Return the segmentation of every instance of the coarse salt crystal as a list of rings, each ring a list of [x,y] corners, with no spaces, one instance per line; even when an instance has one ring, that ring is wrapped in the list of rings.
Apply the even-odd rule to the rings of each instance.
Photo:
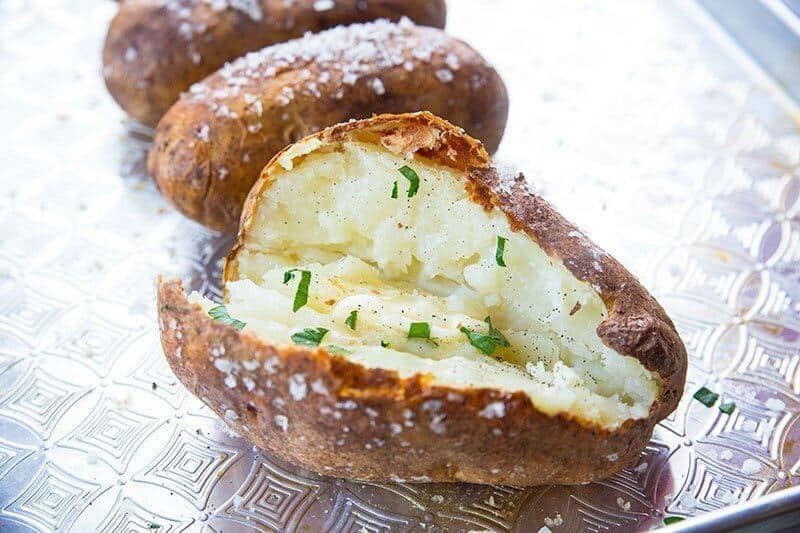
[[[451,70],[445,69],[439,69],[434,73],[440,81],[444,83],[449,83],[455,78]]]
[[[311,390],[316,393],[324,395],[328,394],[328,390],[325,386],[321,378],[319,378],[311,383]]]
[[[231,372],[233,368],[233,363],[227,359],[221,358],[214,361],[214,366],[219,370],[227,374]]]
[[[191,40],[193,34],[192,25],[188,22],[185,21],[180,24],[178,29],[180,33],[185,40]]]
[[[288,418],[284,415],[280,415],[280,414],[274,416],[274,421],[276,425],[277,426],[284,432],[286,432],[288,428]]]
[[[353,85],[358,80],[358,76],[355,74],[351,72],[346,72],[348,73],[345,73],[342,80],[345,84],[349,85]]]
[[[505,405],[501,401],[497,401],[489,404],[485,406],[485,408],[480,411],[479,415],[485,418],[492,419],[497,418],[501,418],[505,416]]]
[[[753,459],[748,458],[743,462],[742,467],[742,472],[746,474],[755,474],[761,470],[761,464],[757,461]]]
[[[209,5],[215,11],[222,11],[229,8],[232,8],[244,13],[255,21],[260,21],[263,16],[261,9],[259,0],[203,0],[205,4]]]
[[[786,409],[786,404],[782,400],[775,398],[769,398],[765,404],[768,409],[782,411]]]
[[[265,371],[270,374],[275,373],[278,366],[278,358],[274,356],[264,361],[263,366]]]
[[[451,70],[459,70],[460,66],[458,58],[455,54],[449,53],[445,58],[445,62]]]
[[[136,60],[138,56],[138,52],[133,46],[127,48],[124,54],[124,58],[126,62],[131,62]]]
[[[329,10],[335,7],[335,3],[334,0],[316,0],[313,5],[313,9],[318,12],[325,11]]]
[[[307,386],[305,380],[305,376],[301,374],[295,374],[290,377],[289,382],[289,389],[291,395],[295,401],[301,401],[306,397],[307,393]]]
[[[385,88],[382,82],[379,78],[374,78],[371,83],[372,87],[376,94],[381,95],[385,94]]]

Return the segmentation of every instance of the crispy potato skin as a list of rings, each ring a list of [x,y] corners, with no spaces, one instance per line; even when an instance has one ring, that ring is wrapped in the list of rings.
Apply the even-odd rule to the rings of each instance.
[[[295,0],[289,5],[283,0],[258,0],[263,15],[256,21],[244,11],[234,8],[216,10],[208,3],[201,0],[171,0],[174,9],[154,0],[130,0],[121,4],[118,12],[110,23],[102,54],[106,85],[113,98],[132,118],[153,127],[179,96],[193,84],[215,71],[225,63],[253,50],[302,36],[307,31],[316,32],[339,25],[385,18],[396,21],[404,16],[421,25],[443,28],[446,20],[445,0],[337,0],[331,9],[317,12],[313,7],[315,0]],[[192,32],[186,28],[198,28]]]
[[[564,416],[551,417],[540,413],[523,393],[510,394],[488,389],[457,390],[428,385],[425,375],[401,380],[395,372],[365,368],[320,349],[272,347],[250,333],[216,323],[197,306],[189,303],[178,280],[159,283],[158,300],[162,345],[170,365],[180,380],[240,434],[257,446],[287,461],[324,474],[353,479],[380,481],[500,483],[521,486],[557,483],[576,484],[601,479],[634,462],[649,439],[655,419],[631,421],[615,432],[584,426]],[[223,345],[227,360],[258,361],[258,368],[245,374],[265,388],[263,397],[240,385],[230,389],[224,382],[225,375],[209,361],[211,349]],[[295,401],[289,385],[295,376],[301,376],[309,389],[303,398]],[[480,413],[492,402],[503,402],[505,416],[489,419]],[[319,380],[327,393],[312,392],[310,384]],[[275,416],[286,416],[286,432],[277,424]]]
[[[170,365],[181,381],[207,404],[256,445],[286,460],[324,474],[376,481],[504,483],[519,486],[586,483],[606,477],[635,462],[651,435],[655,424],[675,409],[683,388],[687,363],[685,348],[667,314],[630,273],[606,254],[596,267],[589,242],[543,200],[527,190],[522,177],[500,184],[505,178],[491,166],[482,145],[448,123],[428,113],[380,116],[329,128],[311,137],[332,145],[349,138],[379,142],[396,153],[414,151],[465,172],[467,189],[475,202],[504,211],[513,229],[531,236],[553,258],[562,261],[575,276],[594,285],[611,311],[596,330],[604,343],[660,374],[662,390],[646,419],[628,420],[613,432],[563,415],[551,416],[539,412],[526,395],[489,389],[458,389],[431,385],[431,377],[418,374],[402,380],[395,371],[366,368],[324,350],[299,346],[275,347],[248,332],[214,322],[199,306],[188,302],[180,282],[158,280],[158,307],[162,346]],[[273,158],[250,194],[243,214],[239,240],[228,258],[224,280],[237,279],[237,254],[247,240],[258,196],[271,184],[271,169],[278,163]],[[224,375],[209,362],[211,352],[223,349],[227,360],[257,362],[241,369],[236,387],[225,386]],[[240,383],[245,376],[264,387],[261,393],[250,391]],[[487,416],[487,405],[501,402],[503,416]],[[308,386],[301,398],[292,387],[299,375]]]
[[[351,85],[343,81],[345,74],[342,69],[323,67],[313,60],[285,70],[272,77],[256,79],[243,87],[239,94],[219,101],[237,117],[219,116],[219,111],[201,99],[186,94],[172,107],[159,124],[148,160],[148,169],[161,192],[183,214],[211,228],[228,232],[236,231],[244,199],[266,163],[283,147],[327,126],[353,119],[368,117],[375,113],[429,110],[463,127],[472,135],[483,140],[491,152],[496,149],[504,131],[508,110],[507,92],[500,77],[481,56],[465,43],[449,37],[440,30],[418,26],[406,31],[421,46],[434,40],[444,41],[442,53],[435,53],[429,60],[416,57],[413,49],[403,49],[406,64],[383,68],[376,67]],[[329,75],[327,83],[320,83],[318,95],[295,90],[308,75],[312,80]],[[220,72],[202,82],[211,90],[226,90],[231,85]],[[447,57],[457,58],[459,67],[450,82],[442,82],[436,74],[448,68]],[[257,116],[241,94],[256,94],[262,110]],[[279,103],[282,93],[294,86],[294,97],[289,103]],[[199,142],[198,133],[205,127],[210,132],[211,142]],[[386,93],[378,94],[371,83],[376,78],[381,79]],[[335,96],[342,89],[344,96]]]

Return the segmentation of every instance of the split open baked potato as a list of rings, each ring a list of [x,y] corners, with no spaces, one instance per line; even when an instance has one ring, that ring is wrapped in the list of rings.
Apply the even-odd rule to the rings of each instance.
[[[148,170],[163,195],[183,214],[213,229],[235,232],[246,195],[266,163],[283,147],[323,128],[352,119],[366,118],[376,113],[428,110],[462,127],[484,142],[491,152],[497,148],[504,131],[508,109],[507,92],[499,75],[473,48],[437,29],[418,26],[405,19],[396,25],[385,20],[336,28],[251,53],[198,83],[175,104],[159,123],[148,159]]]
[[[158,308],[163,349],[178,378],[240,434],[279,457],[324,474],[379,481],[506,483],[517,486],[584,483],[611,475],[636,460],[658,422],[675,409],[683,388],[687,363],[684,345],[663,309],[628,271],[529,189],[522,175],[492,166],[482,145],[449,123],[428,113],[380,116],[330,127],[283,150],[267,165],[247,198],[238,239],[224,271],[225,306],[220,306],[194,294],[187,297],[178,281],[159,281]]]
[[[129,115],[153,127],[179,96],[193,84],[245,53],[302,36],[305,32],[316,32],[339,25],[370,21],[382,18],[397,21],[404,15],[418,24],[441,28],[445,26],[446,11],[445,0],[126,0],[110,23],[103,50],[104,76],[108,90],[116,101]]]

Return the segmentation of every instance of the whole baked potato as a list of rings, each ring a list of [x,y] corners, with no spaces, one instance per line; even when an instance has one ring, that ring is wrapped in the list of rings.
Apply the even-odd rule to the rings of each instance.
[[[518,486],[583,483],[609,476],[636,461],[657,423],[675,409],[683,390],[687,362],[685,347],[664,310],[628,271],[527,188],[523,175],[494,167],[481,144],[450,124],[427,113],[381,116],[328,128],[283,150],[267,165],[249,195],[237,243],[229,256],[224,273],[225,307],[193,294],[187,298],[179,281],[159,281],[158,309],[164,353],[178,378],[240,434],[275,455],[321,473],[365,480],[500,483]]]
[[[184,90],[232,60],[250,51],[339,25],[385,18],[396,21],[405,15],[418,24],[444,28],[447,9],[443,0],[129,0],[120,5],[119,11],[110,23],[103,51],[104,78],[111,95],[129,115],[153,127]]]
[[[283,147],[325,127],[354,118],[363,118],[383,112],[431,111],[459,125],[485,142],[490,151],[495,150],[502,136],[508,112],[507,92],[498,74],[474,49],[437,29],[417,26],[405,19],[398,25],[385,21],[340,27],[254,52],[230,64],[191,88],[160,121],[148,160],[148,170],[165,197],[185,215],[213,229],[235,232],[245,197],[266,163]]]

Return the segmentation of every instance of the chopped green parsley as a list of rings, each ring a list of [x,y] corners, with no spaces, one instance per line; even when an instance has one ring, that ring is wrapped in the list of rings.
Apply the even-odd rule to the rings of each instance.
[[[397,170],[408,180],[410,184],[409,189],[407,195],[408,198],[411,198],[417,194],[419,187],[419,178],[416,172],[408,166],[405,165]]]
[[[426,322],[414,322],[410,324],[409,331],[407,337],[409,338],[413,338],[430,339],[430,325]]]
[[[705,387],[701,387],[698,391],[694,393],[693,397],[701,403],[710,408],[715,404],[719,397],[719,394],[713,392]]]
[[[507,240],[503,237],[498,235],[497,238],[497,242],[495,255],[496,263],[502,267],[507,267],[503,256],[504,252],[505,244]]]
[[[355,331],[356,327],[358,312],[357,310],[352,310],[349,314],[346,320],[345,319],[345,323],[350,329]]]
[[[295,269],[288,270],[284,274],[283,283],[286,284],[294,278],[295,272],[300,272],[301,276],[293,302],[293,312],[297,312],[301,308],[307,304],[311,276],[311,272],[307,270]]]
[[[209,316],[220,323],[232,326],[241,331],[245,327],[246,323],[231,317],[230,316],[225,306],[222,305],[211,308],[208,312]]]
[[[346,349],[336,345],[329,345],[326,347],[329,352],[336,355],[347,355],[352,353],[352,351]]]
[[[309,346],[318,346],[329,330],[321,327],[315,328],[306,328],[291,335],[291,339],[297,344]]]
[[[489,332],[486,334],[476,332],[464,326],[460,327],[460,331],[466,335],[473,346],[478,349],[486,355],[492,355],[497,346],[501,346],[508,347],[510,344],[506,337],[492,325],[490,317],[485,317],[485,321],[489,327]]]

